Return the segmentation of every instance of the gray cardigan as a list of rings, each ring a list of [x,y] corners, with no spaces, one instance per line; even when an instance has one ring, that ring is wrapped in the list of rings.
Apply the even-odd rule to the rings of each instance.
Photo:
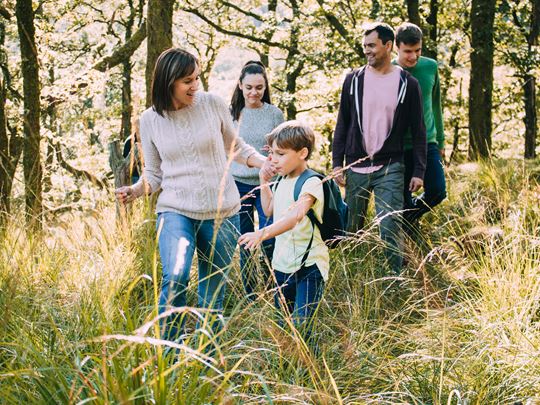
[[[262,149],[266,144],[265,136],[284,121],[283,113],[275,106],[264,102],[263,107],[255,109],[244,108],[241,113],[239,122],[234,121],[238,128],[238,135],[248,144],[255,148],[258,152],[262,153]],[[233,162],[232,167],[232,173],[236,181],[251,185],[259,185],[259,170],[256,168],[252,168]]]

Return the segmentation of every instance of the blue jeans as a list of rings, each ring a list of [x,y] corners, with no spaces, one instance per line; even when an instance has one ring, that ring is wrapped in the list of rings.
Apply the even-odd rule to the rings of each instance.
[[[292,274],[275,271],[275,275],[278,289],[274,297],[276,308],[284,311],[286,315],[291,315],[296,328],[299,329],[305,341],[309,343],[312,337],[313,323],[313,317],[322,297],[324,286],[324,281],[320,272],[316,264],[310,266],[304,267]]]
[[[197,251],[198,263],[198,307],[203,308],[217,310],[217,316],[222,309],[227,273],[230,267],[237,243],[239,222],[238,215],[223,219],[218,225],[215,220],[196,220],[174,212],[164,212],[158,214],[157,222],[159,249],[162,266],[162,285],[159,300],[159,313],[163,312],[174,307],[181,307],[186,305],[186,293],[190,276],[190,269],[195,251]],[[170,316],[162,322],[162,337],[171,340],[177,339],[182,332],[184,317],[176,314]],[[210,324],[216,332],[220,327],[219,322],[211,321]]]
[[[364,227],[365,218],[370,196],[374,192],[376,216],[380,221],[379,229],[381,238],[384,243],[384,252],[389,266],[392,272],[399,274],[401,270],[403,257],[402,248],[402,221],[400,213],[403,207],[403,197],[404,167],[403,163],[397,162],[386,165],[375,172],[367,174],[357,173],[349,169],[346,178],[346,202],[349,207],[349,213],[348,228],[349,232],[355,233]]]
[[[404,220],[409,224],[413,223],[421,218],[425,213],[430,211],[446,198],[446,183],[443,165],[437,143],[429,143],[427,146],[427,155],[426,168],[424,180],[424,193],[414,198],[408,188],[412,175],[414,167],[414,163],[412,150],[406,151],[404,156],[405,170],[404,195],[404,209],[410,210],[403,213]]]
[[[261,198],[259,189],[253,191],[257,186],[251,185],[236,181],[236,184],[240,194],[241,200],[241,208],[239,213],[240,219],[240,233],[243,234],[249,232],[253,232],[255,228],[254,223],[254,211],[257,210],[259,221],[259,229],[272,224],[272,217],[266,217],[262,208]],[[248,298],[252,298],[257,284],[257,272],[260,268],[266,286],[270,286],[270,277],[268,268],[264,264],[260,265],[254,253],[246,249],[240,248],[240,259],[241,273],[243,285]],[[276,239],[272,238],[263,242],[262,245],[264,253],[269,262],[271,262]]]

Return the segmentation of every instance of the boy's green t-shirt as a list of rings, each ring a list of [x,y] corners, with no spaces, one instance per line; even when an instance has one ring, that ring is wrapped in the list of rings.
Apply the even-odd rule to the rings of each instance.
[[[273,269],[285,273],[294,273],[300,269],[302,259],[308,246],[312,233],[314,232],[312,246],[306,261],[305,266],[316,264],[324,280],[327,281],[329,269],[329,255],[328,248],[322,239],[320,232],[316,225],[314,228],[307,214],[294,228],[276,237],[275,248],[273,254],[272,265]],[[297,203],[294,199],[294,187],[299,177],[284,177],[279,183],[273,197],[273,219],[276,223]],[[316,200],[312,208],[317,218],[322,222],[322,216],[324,204],[324,194],[321,179],[311,176],[304,184],[300,192],[300,196],[307,193],[313,196]]]
[[[426,127],[427,143],[437,143],[439,149],[444,148],[444,139],[445,141],[440,91],[440,85],[437,62],[435,60],[421,56],[414,68],[403,68],[418,80],[421,88],[423,100],[423,104],[424,122]],[[412,149],[412,136],[410,130],[406,135],[404,141],[404,149],[408,150]],[[398,66],[397,60],[392,62]]]

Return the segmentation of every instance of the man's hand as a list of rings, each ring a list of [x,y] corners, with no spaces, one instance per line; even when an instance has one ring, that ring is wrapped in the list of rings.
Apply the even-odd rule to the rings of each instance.
[[[345,183],[345,178],[343,172],[342,167],[337,167],[333,169],[333,177],[335,181],[339,186],[344,187],[345,187],[346,181]]]
[[[414,192],[418,191],[419,190],[423,187],[423,180],[420,178],[416,177],[412,177],[409,186],[409,191]]]
[[[251,250],[255,249],[262,243],[264,235],[264,227],[262,230],[258,230],[254,232],[249,232],[241,235],[237,242],[244,247],[244,249]]]

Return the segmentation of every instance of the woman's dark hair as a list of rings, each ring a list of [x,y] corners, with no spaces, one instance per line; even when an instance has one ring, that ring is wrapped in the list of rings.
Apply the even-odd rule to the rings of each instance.
[[[164,116],[164,111],[169,111],[174,109],[172,100],[173,90],[173,85],[176,80],[183,78],[192,74],[199,64],[197,57],[190,53],[180,48],[170,48],[161,53],[156,62],[153,74],[152,87],[151,91],[153,108],[160,116]]]
[[[248,61],[243,67],[240,75],[239,82],[241,83],[247,74],[260,74],[263,76],[265,83],[265,91],[261,100],[271,105],[270,94],[270,90],[265,67],[260,61]],[[238,82],[231,99],[230,109],[233,120],[238,121],[242,110],[245,106],[245,100]]]

